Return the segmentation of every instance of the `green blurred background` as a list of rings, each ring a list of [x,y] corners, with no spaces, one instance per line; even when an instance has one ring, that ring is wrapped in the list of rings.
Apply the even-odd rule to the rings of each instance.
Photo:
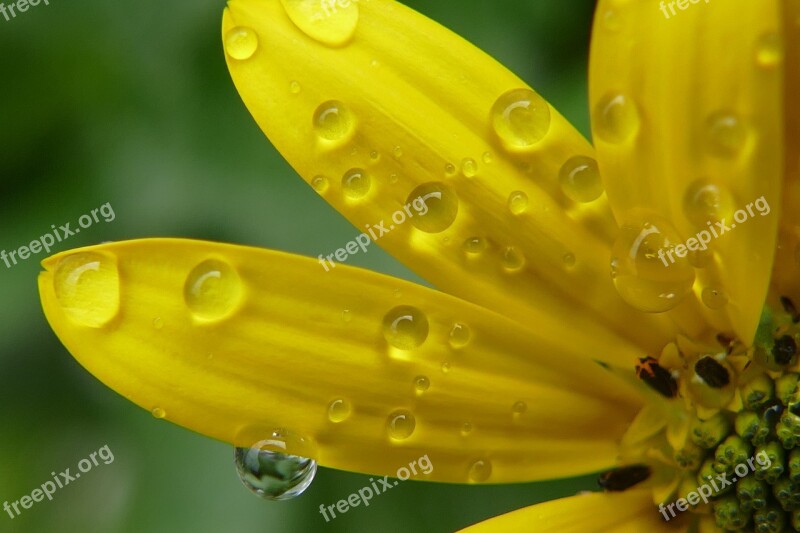
[[[55,251],[101,242],[151,236],[181,236],[255,245],[315,256],[351,239],[358,232],[297,177],[259,130],[241,102],[228,75],[219,38],[223,0],[162,1],[50,0],[8,21],[0,16],[0,249],[13,250],[58,226],[110,201],[116,216],[114,222],[100,222],[55,247]],[[327,524],[317,510],[321,503],[331,504],[368,484],[368,477],[321,468],[307,493],[289,502],[262,502],[241,486],[234,469],[231,448],[163,421],[122,398],[85,372],[56,340],[40,310],[36,282],[41,254],[9,269],[0,264],[0,503],[19,499],[58,473],[107,443],[114,454],[114,463],[101,465],[13,520],[0,510],[0,531],[172,532],[263,531],[450,531],[513,509],[594,487],[592,477],[558,482],[479,487],[408,482]],[[407,4],[457,32],[498,59],[532,85],[587,135],[586,66],[593,0],[409,0]],[[419,282],[411,272],[374,246],[368,254],[358,254],[348,262]]]

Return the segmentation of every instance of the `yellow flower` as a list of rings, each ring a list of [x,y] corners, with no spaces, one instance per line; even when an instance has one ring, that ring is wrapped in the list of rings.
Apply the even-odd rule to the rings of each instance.
[[[324,466],[379,475],[393,475],[425,455],[434,467],[414,478],[457,483],[521,482],[598,472],[605,491],[541,504],[476,525],[474,530],[625,531],[758,527],[760,532],[800,527],[800,396],[797,361],[799,284],[800,201],[800,2],[796,0],[655,1],[600,0],[594,24],[589,83],[594,148],[524,82],[448,30],[389,0],[230,0],[222,30],[229,70],[247,107],[270,139],[307,182],[364,233],[360,238],[316,259],[239,246],[175,239],[151,239],[112,243],[61,253],[44,261],[39,281],[44,312],[65,346],[94,376],[156,416],[244,449],[271,440],[272,450],[315,459]],[[443,292],[342,265],[376,241]]]

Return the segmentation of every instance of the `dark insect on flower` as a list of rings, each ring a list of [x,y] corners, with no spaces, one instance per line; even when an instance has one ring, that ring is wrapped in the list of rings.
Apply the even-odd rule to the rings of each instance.
[[[672,398],[677,394],[678,386],[676,381],[669,371],[660,366],[658,362],[655,358],[649,356],[644,358],[640,358],[636,366],[636,374],[638,378],[642,380],[652,388],[664,396]]]
[[[633,465],[615,469],[605,472],[598,477],[598,485],[606,491],[614,492],[623,491],[649,478],[651,473],[650,468],[645,465]]]
[[[722,388],[730,383],[730,375],[727,369],[712,357],[706,356],[697,361],[695,365],[695,371],[711,388]]]

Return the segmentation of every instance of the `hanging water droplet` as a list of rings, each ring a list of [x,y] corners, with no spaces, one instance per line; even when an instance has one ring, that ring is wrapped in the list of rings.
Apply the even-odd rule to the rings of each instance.
[[[309,487],[313,480],[317,469],[317,464],[315,460],[309,458],[283,453],[286,449],[286,442],[280,434],[276,433],[273,438],[260,441],[250,448],[235,448],[234,453],[235,464],[241,481],[249,490],[263,499],[275,501],[292,499],[300,495]]]
[[[728,297],[723,290],[712,287],[705,287],[701,294],[701,298],[704,304],[709,308],[713,310],[718,310],[728,304]]]
[[[609,93],[598,101],[594,108],[592,119],[593,131],[597,137],[607,142],[616,144],[625,142],[638,132],[640,125],[639,113],[634,102],[624,94],[618,93]]]
[[[300,30],[313,39],[329,46],[340,46],[346,44],[352,37],[358,25],[359,13],[358,1],[336,2],[313,0],[281,0],[281,4],[291,20]]]
[[[328,417],[331,422],[336,423],[342,422],[350,416],[352,409],[350,402],[345,399],[340,398],[332,400],[328,407]]]
[[[585,203],[594,201],[602,195],[603,191],[603,186],[598,168],[597,163],[594,159],[583,156],[575,156],[566,161],[559,171],[559,180],[562,191],[566,196],[576,202]]]
[[[320,104],[315,111],[313,117],[313,125],[319,138],[328,141],[336,141],[339,143],[349,140],[355,128],[355,118],[347,106],[341,102],[335,100],[331,100]]]
[[[159,419],[164,419],[166,416],[166,412],[163,408],[159,407],[155,407],[151,410],[151,414],[154,418]]]
[[[383,320],[383,333],[386,340],[391,346],[403,350],[410,350],[415,348],[422,344],[427,338],[429,327],[427,318],[423,312],[414,307],[404,305],[396,307],[389,311],[385,316]]]
[[[342,179],[342,189],[345,197],[354,200],[360,200],[367,196],[371,188],[371,178],[364,169],[354,168],[345,173]]]
[[[301,92],[302,88],[299,82],[293,80],[293,81],[290,82],[290,86],[289,86],[291,94],[298,94]]]
[[[53,275],[53,287],[56,298],[66,315],[74,322],[80,325],[96,328],[104,326],[118,315],[120,304],[120,280],[116,261],[112,256],[91,252],[83,252],[66,256],[59,260]]]
[[[683,196],[683,211],[688,220],[697,228],[707,229],[708,222],[716,222],[726,218],[730,219],[734,210],[734,201],[733,196],[729,189],[706,180],[701,179],[695,181],[688,186]]]
[[[443,182],[428,182],[415,188],[408,197],[406,203],[412,203],[420,198],[428,210],[417,213],[410,220],[417,229],[427,233],[439,233],[450,227],[458,214],[459,202],[454,190]]]
[[[632,306],[646,312],[664,312],[677,306],[690,291],[694,281],[694,272],[686,257],[688,251],[677,232],[667,220],[653,213],[634,211],[625,217],[612,251],[612,277],[616,288],[621,297]]]
[[[320,194],[324,194],[329,188],[329,181],[325,176],[319,175],[312,178],[311,184],[315,191]]]
[[[509,246],[504,250],[502,261],[503,266],[507,271],[512,272],[519,271],[525,264],[525,258],[521,251],[519,251],[515,246]]]
[[[774,32],[768,32],[760,37],[756,45],[756,62],[761,68],[768,69],[774,68],[783,61],[784,49],[780,35]]]
[[[487,250],[488,244],[486,240],[480,237],[470,237],[465,240],[462,247],[465,253],[473,255],[481,254]]]
[[[230,57],[236,60],[242,61],[251,58],[255,53],[258,47],[258,38],[255,31],[246,27],[234,27],[226,33],[225,40],[225,50]]]
[[[397,440],[403,440],[409,437],[414,431],[416,424],[415,417],[407,410],[401,409],[390,414],[387,420],[387,430],[391,438]]]
[[[478,170],[478,166],[475,160],[470,158],[466,158],[462,160],[461,168],[462,174],[466,177],[471,178],[476,176]]]
[[[484,482],[490,477],[492,470],[491,462],[487,459],[479,459],[470,464],[468,471],[468,481],[474,483]]]
[[[508,203],[508,207],[512,214],[517,215],[524,213],[527,209],[529,202],[527,194],[521,191],[513,191],[509,196]]]
[[[471,336],[470,328],[465,323],[455,323],[452,328],[449,335],[449,342],[452,348],[461,348],[465,346],[469,343]]]
[[[741,152],[749,136],[749,129],[737,115],[726,111],[719,111],[710,115],[706,121],[705,126],[705,133],[706,143],[710,152],[714,155],[720,157],[735,157]]]
[[[529,88],[511,90],[498,97],[491,110],[491,123],[494,131],[503,144],[505,148],[511,151],[521,151],[531,147],[545,137],[550,127],[551,118],[549,105],[542,97]]]
[[[208,321],[219,320],[231,314],[240,302],[242,290],[239,275],[231,266],[221,260],[211,259],[203,262],[196,266],[187,277],[184,287],[184,301],[196,319]]]
[[[430,386],[430,379],[423,375],[421,375],[414,378],[414,383],[416,394],[420,395],[427,391]]]

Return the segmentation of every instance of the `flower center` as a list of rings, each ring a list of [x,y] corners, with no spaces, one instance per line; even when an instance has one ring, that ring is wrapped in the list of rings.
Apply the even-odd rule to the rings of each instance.
[[[635,418],[621,442],[621,461],[628,465],[603,474],[598,482],[606,491],[619,491],[635,486],[652,487],[656,509],[663,520],[690,523],[715,522],[717,527],[726,530],[754,530],[760,532],[800,531],[800,367],[796,348],[800,340],[800,316],[791,300],[782,296],[773,307],[764,307],[753,345],[747,348],[726,335],[717,335],[718,346],[708,346],[681,338],[665,347],[659,358],[641,357],[635,374],[647,387],[647,395],[652,399]]]

